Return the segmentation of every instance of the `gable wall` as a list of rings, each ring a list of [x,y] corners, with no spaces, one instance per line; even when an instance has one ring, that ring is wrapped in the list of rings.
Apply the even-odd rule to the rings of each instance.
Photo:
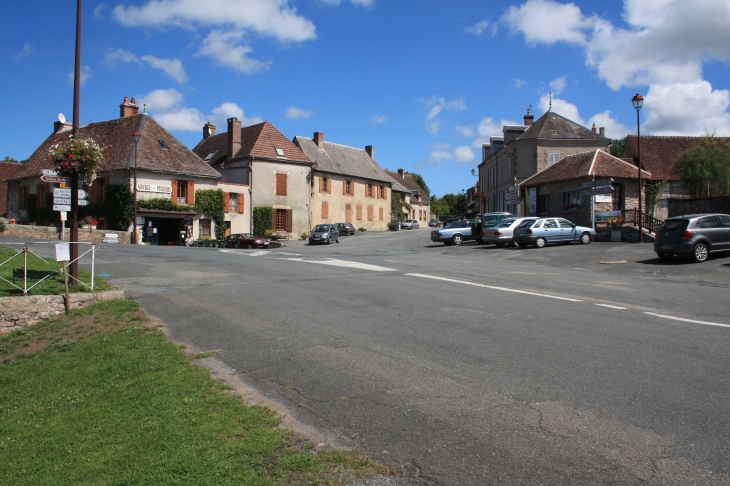
[[[337,174],[314,171],[314,183],[310,199],[311,226],[322,223],[337,223],[346,221],[347,205],[351,207],[351,215],[350,222],[357,228],[365,228],[370,231],[387,231],[387,225],[391,218],[391,189],[390,184]],[[343,194],[343,183],[348,180],[354,182],[354,195]],[[330,179],[331,192],[320,192],[320,180],[324,177]],[[378,186],[387,188],[385,198],[378,198],[376,190]],[[373,184],[374,197],[366,197],[366,184]],[[328,218],[323,218],[323,205],[326,201],[328,208]],[[372,207],[373,221],[368,219],[368,207]],[[380,212],[381,208],[383,213],[383,220],[380,219]],[[362,208],[358,212],[358,206]],[[360,214],[361,218],[356,217]]]

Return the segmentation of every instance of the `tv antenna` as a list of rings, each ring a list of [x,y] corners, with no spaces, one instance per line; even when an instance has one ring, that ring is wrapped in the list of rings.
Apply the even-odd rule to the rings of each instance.
[[[61,113],[61,109],[59,109],[59,112],[58,119],[60,123],[64,124],[66,123],[66,119],[62,112]]]
[[[531,114],[532,105],[530,104],[526,105],[521,107],[523,108],[527,108],[528,114]]]

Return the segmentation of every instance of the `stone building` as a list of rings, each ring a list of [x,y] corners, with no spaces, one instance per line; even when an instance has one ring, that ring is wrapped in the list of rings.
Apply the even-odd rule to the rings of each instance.
[[[400,193],[406,219],[410,219],[426,223],[431,219],[430,204],[430,198],[427,192],[414,181],[412,175],[400,168],[395,172],[386,170],[385,172],[399,184],[405,188],[405,191]]]

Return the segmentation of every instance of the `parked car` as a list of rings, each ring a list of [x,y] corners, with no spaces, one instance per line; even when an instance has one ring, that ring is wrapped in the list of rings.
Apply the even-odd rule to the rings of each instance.
[[[429,221],[429,227],[439,227],[441,226],[441,222],[439,219],[435,219],[435,218]]]
[[[271,241],[266,238],[256,236],[252,234],[231,234],[225,238],[225,248],[234,248],[238,249],[245,248],[249,249],[258,248],[269,248]]]
[[[730,215],[724,214],[693,214],[669,218],[658,228],[654,245],[654,250],[661,259],[670,260],[676,255],[689,256],[695,262],[704,262],[711,252],[730,250]]]
[[[452,244],[459,245],[465,241],[474,239],[472,235],[471,225],[472,221],[470,220],[464,220],[462,221],[455,221],[446,225],[442,228],[431,232],[431,241],[436,242],[442,242],[447,246]]]
[[[578,226],[563,218],[541,218],[533,221],[526,221],[519,225],[514,231],[513,240],[517,243],[520,248],[524,248],[531,244],[539,248],[543,248],[546,244],[561,243],[568,243],[572,241],[578,241],[583,244],[588,244],[596,235],[595,230],[591,228]]]
[[[339,232],[335,224],[321,224],[315,226],[311,231],[309,237],[309,244],[312,245],[316,243],[322,243],[329,244],[333,241],[339,244]]]
[[[355,226],[348,222],[343,222],[345,223],[337,223],[336,225],[340,235],[354,235],[355,233]]]
[[[419,227],[419,222],[416,220],[406,220],[401,223],[401,228],[404,229],[418,229]]]
[[[497,247],[502,247],[508,244],[512,246],[516,246],[513,240],[514,229],[524,222],[527,221],[536,221],[537,217],[521,217],[523,218],[506,219],[497,224],[496,226],[484,228],[482,232],[482,241],[485,243],[494,243]]]
[[[472,227],[472,233],[475,237],[478,244],[483,244],[482,235],[483,229],[492,227],[504,220],[514,218],[513,214],[506,212],[496,212],[494,213],[481,213],[476,215],[473,220]]]

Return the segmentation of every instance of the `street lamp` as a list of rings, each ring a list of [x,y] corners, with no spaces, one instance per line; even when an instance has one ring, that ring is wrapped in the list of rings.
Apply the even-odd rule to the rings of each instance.
[[[133,139],[135,147],[134,168],[134,187],[133,191],[134,195],[134,203],[133,226],[133,244],[137,244],[137,150],[141,135],[138,131],[135,131],[133,135]]]
[[[638,187],[639,195],[638,200],[639,224],[639,242],[643,243],[643,230],[642,191],[641,163],[640,140],[640,109],[642,108],[644,100],[642,96],[637,93],[632,99],[633,105],[637,113],[637,149],[638,171]]]

